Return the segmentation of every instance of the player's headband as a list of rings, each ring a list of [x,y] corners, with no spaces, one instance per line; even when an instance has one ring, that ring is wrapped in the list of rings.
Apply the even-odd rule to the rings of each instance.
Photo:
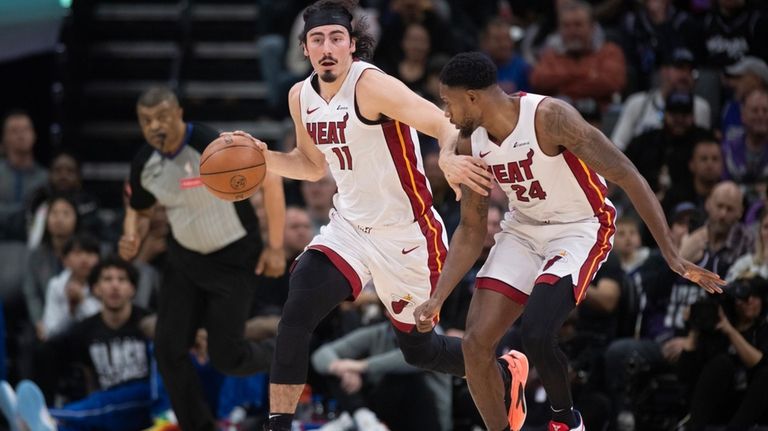
[[[352,25],[351,27],[352,16],[345,11],[331,10],[333,11],[325,10],[320,10],[313,13],[307,17],[305,21],[304,32],[306,34],[312,29],[319,26],[328,25],[340,25],[346,28],[351,35],[352,31]]]

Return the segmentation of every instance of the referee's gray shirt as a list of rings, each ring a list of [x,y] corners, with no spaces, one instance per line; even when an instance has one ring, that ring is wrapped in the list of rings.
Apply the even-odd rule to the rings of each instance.
[[[200,180],[199,165],[201,155],[207,145],[220,136],[217,131],[198,123],[188,123],[183,143],[175,154],[165,156],[146,143],[135,157],[131,167],[130,184],[131,188],[130,205],[133,209],[140,210],[147,209],[157,202],[165,207],[173,237],[183,247],[199,253],[206,254],[219,250],[244,237],[250,232],[258,231],[258,223],[253,209],[248,200],[231,203],[217,198],[207,191]]]

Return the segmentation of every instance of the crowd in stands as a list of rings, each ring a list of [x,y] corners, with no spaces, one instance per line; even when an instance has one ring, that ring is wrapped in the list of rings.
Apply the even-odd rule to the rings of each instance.
[[[563,326],[559,341],[570,359],[575,402],[589,428],[626,430],[711,429],[746,430],[756,424],[768,426],[768,70],[768,2],[757,0],[556,0],[550,1],[362,0],[357,19],[366,19],[378,43],[373,63],[439,106],[438,74],[451,55],[466,50],[482,50],[497,64],[499,84],[509,93],[528,91],[569,100],[589,122],[605,132],[636,166],[658,197],[681,255],[729,281],[723,294],[715,297],[669,270],[627,198],[613,186],[608,190],[619,213],[613,251],[590,286],[586,299]],[[152,424],[151,417],[172,419],[172,414],[150,387],[156,377],[151,360],[151,319],[160,289],[169,229],[162,207],[154,212],[147,238],[131,266],[113,258],[122,217],[107,217],[97,198],[82,185],[81,159],[62,148],[45,168],[34,159],[34,119],[19,109],[3,117],[0,168],[0,284],[5,342],[0,379],[14,386],[23,379],[37,382],[50,408],[65,406],[116,386],[154,393],[136,430]],[[356,302],[341,305],[320,326],[314,337],[310,381],[296,417],[306,423],[326,423],[324,430],[440,430],[480,430],[481,423],[464,381],[412,368],[405,361],[370,285]],[[296,38],[301,29],[301,10],[310,2],[259,0],[262,78],[269,84],[269,116],[286,117],[288,88],[310,72]],[[315,183],[286,180],[285,253],[290,264],[327,220],[336,184],[329,175]],[[206,391],[226,429],[249,429],[242,418],[265,416],[265,380],[227,382],[223,376],[210,376]],[[498,187],[492,193],[485,252],[444,306],[440,330],[461,337],[477,270],[483,264],[508,205]],[[247,331],[252,340],[272,337],[287,289],[287,276],[262,280]],[[437,208],[450,235],[459,223],[459,207],[437,164],[437,145],[430,137],[422,136],[422,157]],[[526,391],[529,411],[526,429],[541,429],[549,418],[546,395],[533,369]],[[102,339],[116,313],[127,323],[120,355],[109,352]],[[522,349],[518,327],[513,327],[498,349]],[[202,374],[208,373],[204,332],[194,350]],[[296,140],[290,132],[275,146],[288,152]],[[132,299],[133,311],[117,313],[126,298]],[[251,198],[256,212],[263,211],[261,194]],[[93,349],[102,349],[106,363],[95,363]],[[71,429],[115,429],[80,424]],[[123,369],[110,362],[116,359],[134,366]]]

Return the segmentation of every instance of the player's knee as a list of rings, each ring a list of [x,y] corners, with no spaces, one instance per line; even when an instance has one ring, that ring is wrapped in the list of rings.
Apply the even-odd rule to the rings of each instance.
[[[424,369],[429,369],[435,360],[435,354],[430,349],[420,348],[419,346],[411,345],[401,345],[401,350],[407,363],[414,366]]]
[[[480,331],[476,331],[468,330],[464,337],[462,339],[462,350],[464,355],[465,361],[471,362],[476,360],[480,360],[489,356],[493,357],[495,352],[495,347],[493,343],[486,339]]]
[[[556,344],[555,335],[554,333],[543,325],[524,321],[521,328],[523,346],[526,352],[532,359],[541,357],[544,354],[550,349],[554,350]]]
[[[278,334],[276,341],[274,359],[270,378],[272,383],[283,384],[302,384],[306,381],[309,358],[309,344],[312,333],[304,328],[287,325],[281,321],[278,328]]]

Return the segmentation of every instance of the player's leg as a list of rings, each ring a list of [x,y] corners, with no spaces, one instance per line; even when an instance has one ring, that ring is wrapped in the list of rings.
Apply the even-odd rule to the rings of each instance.
[[[523,316],[521,330],[523,345],[531,364],[536,367],[551,404],[554,420],[565,424],[572,428],[579,424],[573,412],[573,406],[568,375],[568,359],[559,347],[557,337],[558,332],[570,313],[576,306],[573,283],[570,275],[563,278],[552,279],[550,283],[540,282],[535,285],[526,305],[526,310]]]
[[[405,331],[394,324],[399,346],[406,360],[410,364],[423,369],[446,373],[459,377],[464,377],[465,373],[464,361],[461,346],[461,338],[437,334],[434,330],[426,333],[419,332],[414,328]]]
[[[341,302],[353,294],[352,286],[345,276],[324,253],[314,250],[307,250],[299,259],[290,276],[290,288],[279,325],[274,358],[270,375],[270,419],[269,430],[274,431],[290,430],[290,423],[300,395],[306,382],[309,357],[309,345],[311,334],[322,319]]]
[[[155,336],[155,354],[159,370],[161,374],[174,411],[182,428],[193,430],[215,430],[215,420],[203,398],[201,386],[195,369],[189,357],[189,349],[193,345],[196,333],[202,319],[204,295],[189,272],[205,271],[205,268],[194,268],[199,265],[185,263],[178,254],[184,252],[172,248],[169,255],[169,267],[165,274],[163,288],[160,293],[157,316],[157,324]]]
[[[496,355],[496,351],[499,341],[521,314],[524,306],[498,291],[482,288],[475,291],[470,304],[462,346],[465,360],[467,382],[474,401],[486,425],[490,431],[508,430],[509,422],[508,411],[503,402],[507,393]]]

